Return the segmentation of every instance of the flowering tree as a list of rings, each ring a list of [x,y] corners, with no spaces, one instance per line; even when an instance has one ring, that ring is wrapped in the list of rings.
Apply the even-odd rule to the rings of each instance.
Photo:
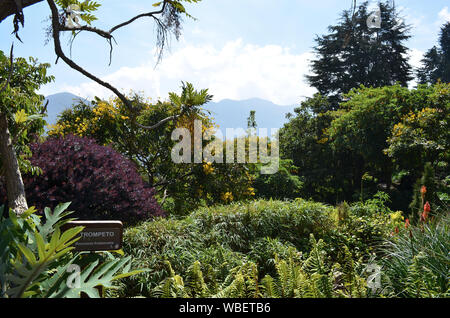
[[[81,102],[72,108],[60,114],[58,123],[50,128],[49,135],[53,137],[64,136],[71,134],[95,139],[99,144],[111,146],[137,164],[141,173],[150,186],[155,187],[162,198],[162,202],[174,213],[182,214],[195,207],[202,201],[209,203],[229,203],[235,200],[251,198],[255,195],[251,186],[252,178],[248,164],[214,164],[206,161],[201,164],[189,163],[173,163],[171,156],[172,150],[178,141],[172,139],[172,132],[177,128],[186,128],[194,137],[194,120],[202,121],[202,135],[215,129],[214,121],[202,107],[211,97],[206,90],[196,91],[189,82],[183,85],[181,94],[170,93],[168,102],[154,101],[135,94],[135,99],[139,99],[142,106],[136,121],[141,125],[156,122],[169,116],[180,114],[181,110],[185,108],[190,109],[175,120],[152,130],[142,129],[128,119],[131,115],[128,109],[119,98],[112,98],[108,101],[97,99],[88,104]],[[204,140],[203,147],[211,142]],[[224,154],[226,149],[224,141]]]

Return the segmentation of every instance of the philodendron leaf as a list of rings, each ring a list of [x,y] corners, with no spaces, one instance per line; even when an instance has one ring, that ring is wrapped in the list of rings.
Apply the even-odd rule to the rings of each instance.
[[[72,286],[76,288],[69,288],[66,284],[61,286],[61,288],[49,297],[79,298],[82,292],[92,298],[96,298],[100,297],[98,287],[111,288],[116,288],[113,284],[115,280],[137,274],[147,270],[137,270],[129,272],[124,269],[129,269],[128,265],[131,260],[131,256],[125,258],[108,261],[100,265],[98,260],[92,263],[80,272],[80,282],[79,286]]]
[[[62,220],[67,216],[73,212],[66,210],[71,203],[69,202],[67,203],[61,204],[56,207],[53,212],[48,208],[44,208],[44,212],[46,220],[45,224],[42,225],[38,225],[39,232],[44,239],[44,241],[48,241],[48,236],[57,228],[70,221],[74,219],[68,219]]]
[[[48,267],[73,249],[70,245],[80,238],[75,238],[83,229],[83,227],[78,227],[72,228],[66,231],[61,235],[59,227],[57,227],[53,234],[49,244],[45,243],[40,233],[36,229],[33,238],[33,242],[36,242],[37,247],[38,259],[31,249],[23,244],[18,243],[17,247],[25,258],[27,262],[19,261],[14,262],[15,273],[8,275],[7,279],[14,286],[6,293],[12,297],[24,297],[33,295],[30,291],[41,281],[46,278],[44,274]]]

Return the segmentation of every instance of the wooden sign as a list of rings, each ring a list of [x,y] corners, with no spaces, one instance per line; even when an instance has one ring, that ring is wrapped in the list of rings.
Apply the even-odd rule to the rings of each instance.
[[[65,230],[82,225],[85,229],[79,234],[80,238],[77,242],[74,243],[75,251],[107,251],[118,250],[122,248],[123,228],[122,222],[118,221],[72,221],[64,225],[62,229]]]

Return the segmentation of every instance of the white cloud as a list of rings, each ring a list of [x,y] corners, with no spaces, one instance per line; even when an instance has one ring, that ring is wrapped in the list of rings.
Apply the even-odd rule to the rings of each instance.
[[[450,22],[450,12],[448,7],[444,7],[438,14],[439,19],[438,22],[438,23],[440,26],[446,23],[446,22]]]
[[[423,58],[425,53],[418,49],[414,48],[409,50],[409,62],[412,67],[413,67],[413,71],[414,71],[420,67],[422,66],[421,61]],[[417,79],[414,78],[409,84],[409,87],[412,88],[418,85]]]
[[[140,91],[153,98],[166,98],[169,91],[179,92],[181,81],[192,82],[197,89],[208,88],[216,101],[226,98],[240,100],[256,97],[269,100],[275,103],[285,105],[297,104],[305,96],[311,96],[316,91],[306,83],[305,77],[309,69],[309,60],[314,57],[312,53],[294,54],[287,48],[276,45],[259,46],[250,44],[245,44],[239,39],[227,43],[219,49],[210,45],[197,46],[188,45],[164,57],[161,63],[155,69],[154,54],[150,55],[147,63],[138,67],[124,67],[102,79],[125,91],[133,90]],[[92,97],[96,95],[102,97],[110,97],[112,93],[92,82],[86,82],[76,87],[64,85],[60,86],[60,90],[67,91],[85,97]]]
[[[409,50],[409,62],[412,66],[414,68],[418,68],[422,66],[421,64],[421,60],[422,60],[424,56],[424,52],[420,50],[413,48],[414,49]]]

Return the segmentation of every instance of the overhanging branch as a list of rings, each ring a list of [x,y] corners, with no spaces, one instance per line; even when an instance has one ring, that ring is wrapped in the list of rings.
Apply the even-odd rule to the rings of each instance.
[[[0,1],[0,23],[5,19],[11,15],[13,15],[17,13],[17,9],[16,0],[7,0],[4,0]],[[21,5],[22,9],[35,4],[44,1],[42,0],[17,0],[21,2]]]
[[[132,116],[131,120],[140,128],[150,130],[156,129],[165,123],[175,119],[181,115],[170,116],[170,117],[164,119],[152,126],[145,126],[137,123],[136,116],[136,112],[131,101],[116,88],[109,83],[102,80],[83,68],[71,59],[65,55],[64,51],[62,50],[60,38],[60,32],[67,31],[86,31],[95,33],[106,39],[110,40],[113,38],[111,32],[129,24],[140,18],[162,13],[166,5],[166,1],[164,1],[163,8],[157,11],[139,15],[115,27],[109,32],[88,26],[84,26],[75,28],[68,28],[65,26],[61,25],[57,6],[53,0],[47,0],[49,6],[51,11],[52,30],[55,52],[57,59],[61,58],[68,66],[84,75],[95,82],[113,92],[124,104],[128,109]]]

